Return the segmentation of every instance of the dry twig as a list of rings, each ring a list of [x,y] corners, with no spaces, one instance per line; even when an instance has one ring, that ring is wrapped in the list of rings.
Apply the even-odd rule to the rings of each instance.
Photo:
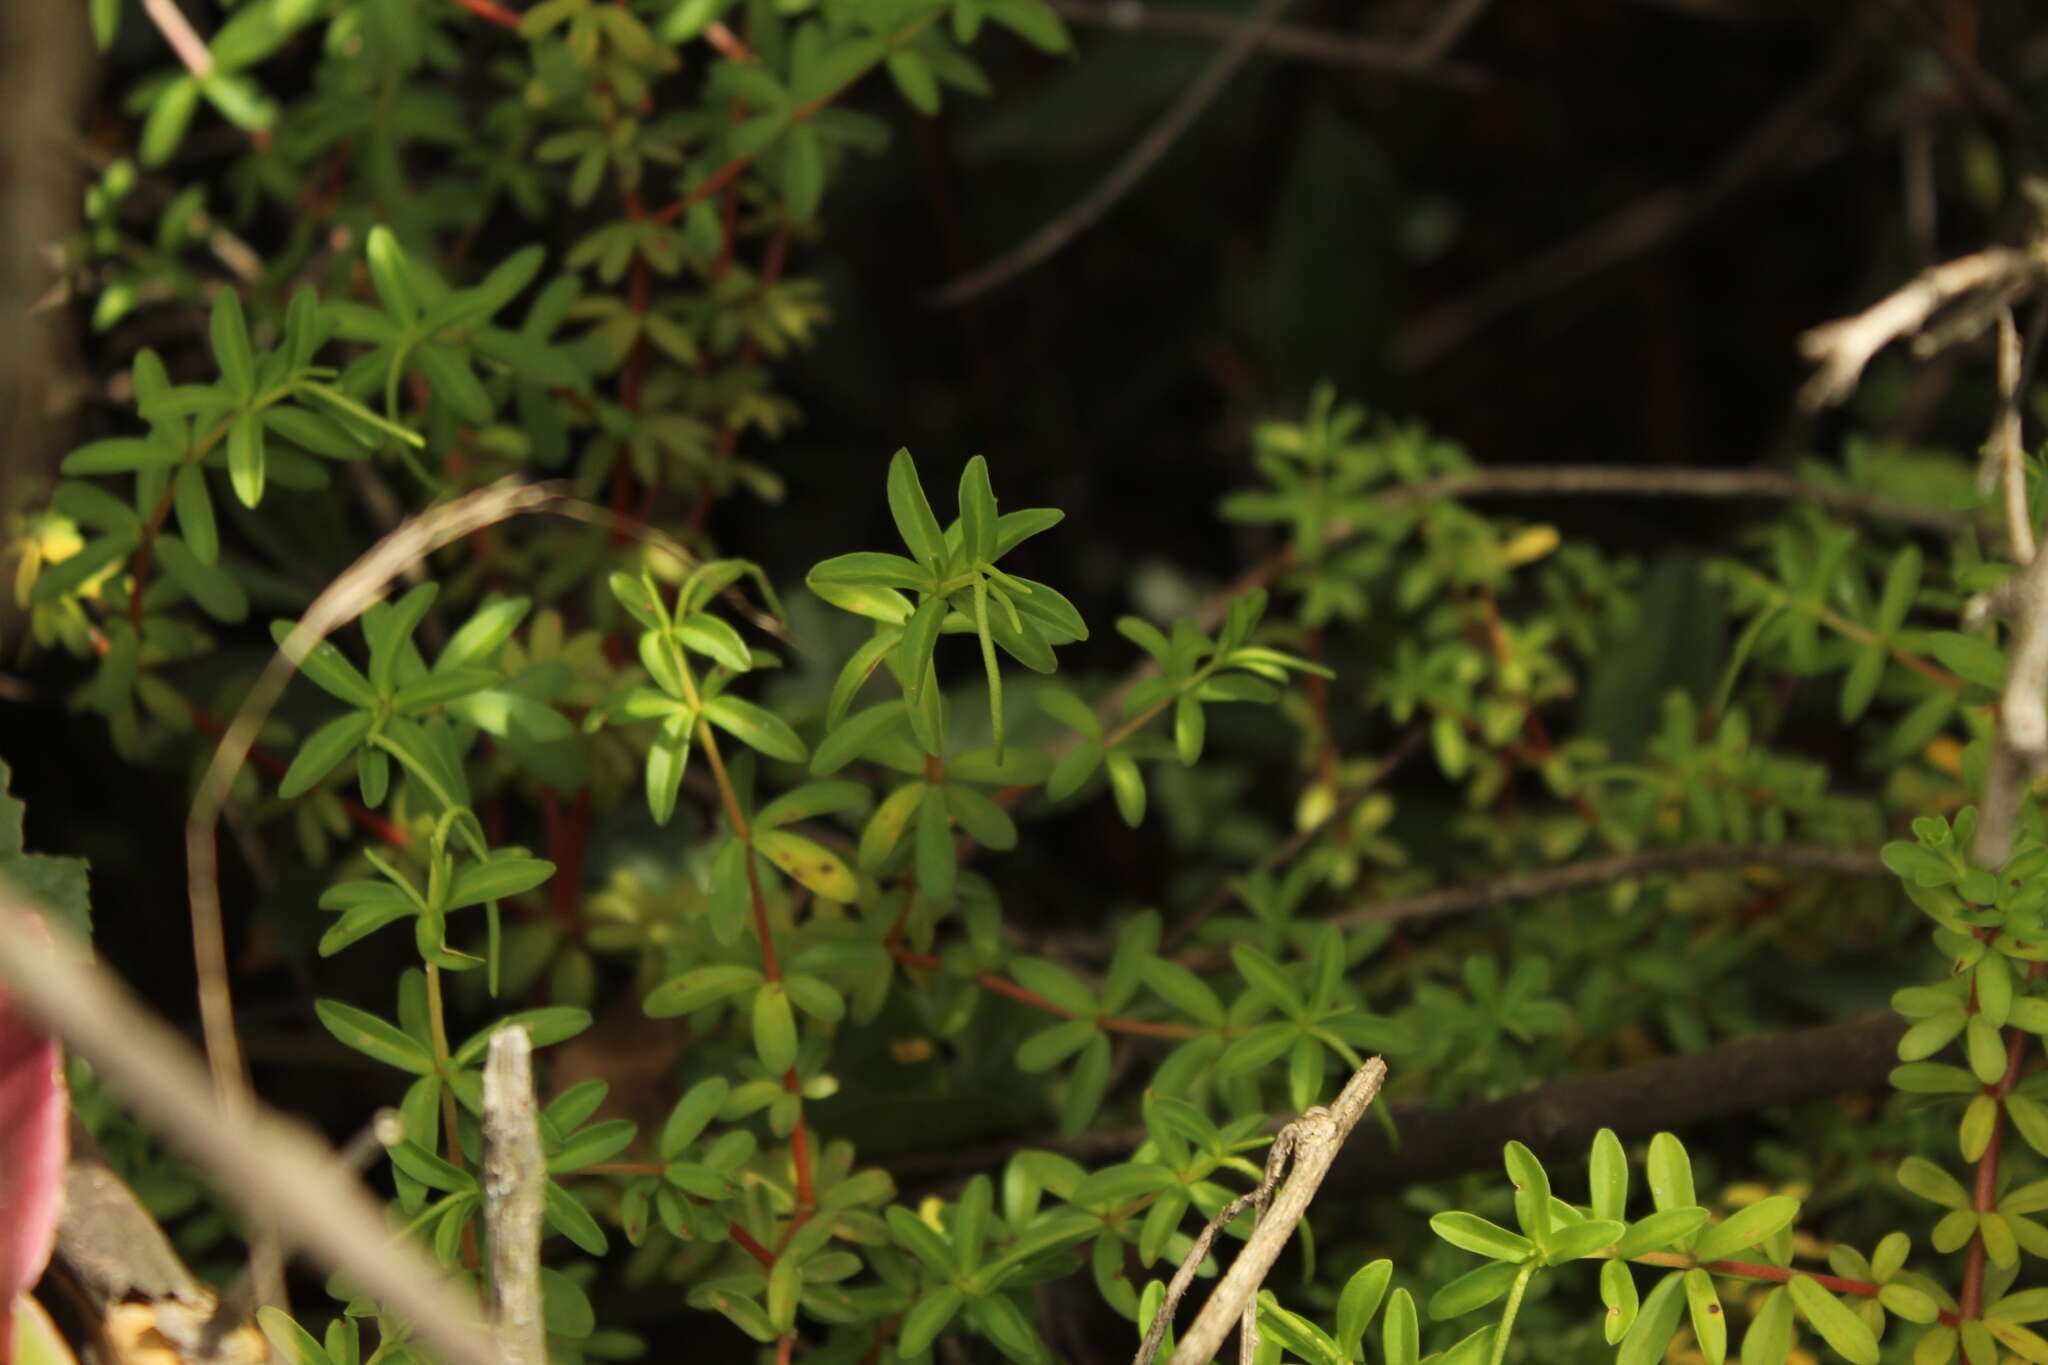
[[[1453,63],[1420,61],[1414,46],[1345,35],[1297,25],[1275,24],[1259,43],[1262,50],[1273,55],[1313,63],[1350,68],[1467,90],[1483,87],[1489,78],[1476,68]],[[1073,22],[1114,31],[1181,35],[1227,42],[1243,29],[1245,21],[1210,11],[1153,6],[1142,0],[1111,0],[1111,4],[1088,0],[1048,0],[1054,10]]]
[[[1227,1206],[1206,1228],[1175,1274],[1133,1365],[1151,1365],[1176,1305],[1206,1254],[1216,1232],[1250,1205],[1262,1210],[1251,1236],[1178,1343],[1168,1365],[1207,1365],[1234,1323],[1241,1323],[1241,1359],[1249,1363],[1257,1344],[1256,1293],[1330,1170],[1337,1154],[1383,1086],[1388,1072],[1384,1060],[1374,1056],[1356,1071],[1332,1105],[1312,1107],[1275,1136],[1260,1187]],[[1279,1183],[1281,1171],[1291,1163],[1284,1185]]]
[[[1652,850],[1635,854],[1590,860],[1532,872],[1511,874],[1466,886],[1446,888],[1403,898],[1359,905],[1325,921],[1344,928],[1467,912],[1513,901],[1530,900],[1654,874],[1751,865],[1765,865],[1823,871],[1845,875],[1882,878],[1892,875],[1873,851],[1810,845],[1708,845],[1683,848]]]
[[[1921,337],[1915,352],[1924,356],[1939,348],[1922,332],[1939,312],[1953,308],[1954,316],[1945,317],[1941,340],[1950,343],[1973,338],[1995,323],[1998,316],[2017,297],[2039,286],[2048,273],[2048,263],[2040,250],[1998,246],[1928,268],[1903,287],[1859,314],[1812,329],[1799,340],[1802,353],[1820,368],[1801,390],[1800,401],[1810,410],[1843,402],[1851,394],[1871,358],[1888,344],[1908,336]]]
[[[1087,195],[1004,255],[942,287],[933,300],[935,307],[948,308],[965,303],[1049,258],[1095,222],[1142,179],[1220,93],[1232,75],[1253,54],[1276,23],[1289,0],[1261,0],[1257,12],[1231,38],[1192,83],[1185,88],[1161,118]]]

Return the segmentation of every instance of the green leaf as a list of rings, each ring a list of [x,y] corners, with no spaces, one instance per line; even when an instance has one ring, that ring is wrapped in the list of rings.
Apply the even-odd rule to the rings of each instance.
[[[1709,1365],[1722,1365],[1726,1358],[1727,1336],[1726,1318],[1711,1276],[1703,1269],[1693,1268],[1684,1273],[1684,1286],[1696,1343]]]
[[[754,1046],[758,1058],[771,1075],[780,1075],[794,1065],[798,1048],[798,1036],[794,1014],[786,988],[779,980],[762,983],[755,995],[752,1013]]]
[[[1541,1245],[1546,1245],[1552,1221],[1550,1187],[1547,1173],[1531,1150],[1517,1140],[1505,1144],[1504,1161],[1507,1173],[1515,1187],[1514,1205],[1523,1232]]]
[[[421,1076],[435,1072],[434,1058],[425,1045],[389,1023],[365,1011],[336,1000],[320,999],[315,1002],[316,1013],[329,1032],[343,1044],[389,1066]]]
[[[686,617],[675,626],[677,638],[687,648],[736,672],[747,672],[752,666],[751,652],[735,629],[725,621],[707,613],[697,612]]]
[[[544,744],[570,738],[576,731],[569,719],[548,705],[522,693],[503,688],[480,688],[455,697],[447,702],[447,714],[502,739],[531,744]],[[444,690],[457,686],[458,675],[430,675],[430,679],[400,690],[394,701],[424,689],[427,681],[438,677]]]
[[[1339,1349],[1349,1360],[1363,1359],[1362,1338],[1382,1301],[1390,1282],[1393,1266],[1390,1260],[1382,1258],[1365,1264],[1349,1278],[1340,1292],[1335,1317],[1335,1338]]]
[[[1112,1050],[1108,1034],[1098,1032],[1083,1049],[1069,1076],[1059,1107],[1059,1131],[1063,1137],[1072,1138],[1086,1129],[1100,1107],[1108,1086]]]
[[[176,151],[196,110],[200,92],[197,79],[187,74],[175,78],[158,91],[144,120],[137,144],[139,158],[145,166],[160,166]]]
[[[1632,1224],[1617,1245],[1617,1255],[1626,1258],[1678,1246],[1709,1221],[1708,1210],[1696,1207],[1662,1209]]]
[[[1193,692],[1183,692],[1175,702],[1174,723],[1174,740],[1178,756],[1184,765],[1192,767],[1199,759],[1203,748],[1206,728],[1204,712],[1200,701]]]
[[[61,473],[73,477],[87,477],[177,466],[183,458],[183,451],[173,444],[146,438],[120,437],[92,442],[66,455],[60,465]]]
[[[818,818],[823,815],[854,811],[865,805],[868,799],[867,788],[859,783],[843,781],[810,782],[786,792],[756,812],[752,823],[756,831]]]
[[[1017,1047],[1015,1058],[1019,1070],[1034,1074],[1050,1070],[1084,1047],[1099,1032],[1093,1018],[1067,1019],[1030,1034]]]
[[[1544,1263],[1552,1266],[1591,1256],[1616,1243],[1625,1231],[1625,1224],[1619,1220],[1589,1219],[1553,1227],[1544,1254]]]
[[[897,1340],[897,1352],[902,1358],[913,1358],[922,1355],[953,1320],[966,1300],[963,1291],[952,1287],[942,1287],[927,1291],[904,1316]],[[891,1207],[891,1215],[897,1211],[896,1207]]]
[[[657,825],[665,825],[673,813],[688,762],[695,718],[688,713],[678,712],[664,719],[645,760],[645,790],[651,816]]]
[[[313,787],[359,746],[371,729],[375,717],[367,711],[352,711],[321,726],[302,743],[279,786],[279,796],[289,799],[302,794]]]
[[[1616,1365],[1654,1365],[1663,1360],[1685,1307],[1682,1274],[1674,1272],[1663,1277],[1643,1302],[1616,1355]]]
[[[807,221],[814,217],[822,199],[826,176],[824,152],[818,129],[809,122],[792,127],[782,145],[783,164],[782,187],[785,208],[794,220]]]
[[[266,465],[262,426],[253,413],[244,411],[233,418],[228,429],[226,447],[230,483],[237,497],[245,507],[254,508],[260,503],[265,485]]]
[[[373,286],[385,310],[402,325],[419,320],[422,308],[411,287],[402,249],[388,227],[380,223],[369,230],[365,252]]]
[[[1018,956],[1008,964],[1008,972],[1018,983],[1070,1016],[1093,1020],[1099,1009],[1093,991],[1063,967],[1042,958]]]
[[[594,1256],[603,1255],[608,1248],[608,1241],[601,1227],[583,1204],[556,1182],[550,1180],[545,1183],[543,1194],[547,1226],[561,1233],[581,1249]]]
[[[908,104],[919,113],[929,117],[937,114],[941,106],[941,93],[929,64],[912,48],[897,48],[887,56],[887,66],[891,79]],[[977,557],[988,558],[988,554],[977,552]]]
[[[255,382],[255,363],[241,301],[235,288],[223,287],[216,292],[210,314],[210,338],[215,359],[227,389],[238,397],[245,399],[253,393]]]
[[[762,982],[761,972],[754,968],[736,964],[711,964],[694,968],[655,987],[645,998],[643,1009],[650,1017],[663,1018],[689,1014],[724,1001],[755,987]]]
[[[181,467],[173,481],[174,507],[180,529],[193,555],[203,563],[212,564],[218,559],[218,536],[210,494],[201,467],[195,462]]]
[[[1997,647],[1979,637],[1951,631],[1934,631],[1925,636],[1929,649],[1945,667],[1966,681],[1994,692],[2002,690],[2006,669],[2005,657]]]
[[[704,718],[767,757],[791,763],[803,763],[808,757],[808,750],[796,733],[782,718],[757,705],[729,695],[721,695],[706,702],[701,713]]]
[[[771,828],[756,828],[754,836],[755,847],[788,876],[820,897],[843,904],[855,902],[859,895],[859,880],[837,856],[814,842],[786,830]]]
[[[926,788],[918,809],[914,856],[918,887],[926,895],[943,900],[952,894],[957,872],[957,862],[944,786]]]
[[[1879,1354],[1876,1340],[1868,1324],[1809,1276],[1795,1274],[1786,1285],[1795,1306],[1834,1351],[1853,1365],[1877,1365]]]
[[[999,518],[997,501],[993,493],[986,460],[977,454],[969,460],[961,475],[958,492],[963,545],[971,561],[981,562],[993,559],[996,554],[996,530]],[[892,73],[897,57],[914,55],[907,49],[900,49],[890,57]]]
[[[1143,778],[1135,762],[1130,756],[1119,750],[1106,751],[1102,756],[1118,810],[1127,826],[1135,828],[1142,824],[1146,806],[1146,790]]]
[[[813,567],[805,581],[815,589],[820,585],[873,586],[914,590],[931,591],[935,583],[933,573],[912,560],[899,555],[877,552],[853,552],[822,561]]]
[[[818,746],[812,757],[810,771],[816,777],[837,771],[859,756],[876,740],[894,728],[907,709],[904,700],[894,699],[865,709],[841,722]]]
[[[37,578],[30,595],[30,602],[37,605],[53,601],[80,587],[111,565],[126,557],[139,544],[139,535],[132,531],[118,531],[89,542],[70,557],[44,570]]]
[[[1782,1286],[1768,1291],[1753,1315],[1744,1339],[1740,1357],[1741,1365],[1782,1365],[1792,1350],[1794,1320],[1790,1295]]]
[[[1204,1025],[1219,1026],[1224,1020],[1223,1006],[1213,990],[1189,969],[1166,958],[1152,957],[1143,964],[1142,976],[1146,984],[1166,1002]]]
[[[1972,1205],[1970,1194],[1953,1176],[1927,1159],[1919,1156],[1910,1156],[1902,1160],[1897,1170],[1897,1179],[1904,1188],[1923,1199],[1953,1210],[1968,1210]]]
[[[886,1210],[885,1217],[890,1232],[896,1242],[907,1250],[938,1276],[949,1279],[959,1274],[960,1267],[954,1250],[940,1235],[908,1208],[893,1204]]]
[[[914,462],[907,449],[899,449],[892,460],[887,480],[887,494],[890,510],[900,536],[915,558],[933,572],[943,572],[946,557],[944,536],[923,491]]]
[[[1297,1018],[1306,1012],[1307,1004],[1292,976],[1278,963],[1254,946],[1242,942],[1232,945],[1230,952],[1232,962],[1250,989],[1263,997],[1279,1010]]]
[[[1604,1219],[1620,1219],[1625,1216],[1629,1179],[1626,1156],[1617,1135],[1610,1128],[1602,1128],[1596,1135],[1592,1148],[1589,1165],[1589,1179],[1594,1217]]]
[[[412,358],[426,376],[433,398],[447,404],[450,411],[465,422],[475,426],[488,423],[494,415],[494,408],[487,393],[465,360],[452,348],[438,341],[428,340],[419,343],[412,352]]]
[[[1632,1327],[1640,1307],[1640,1302],[1631,1269],[1627,1261],[1610,1259],[1602,1264],[1600,1275],[1600,1294],[1607,1311],[1603,1321],[1603,1334],[1608,1344],[1613,1345],[1621,1341]]]
[[[1464,1274],[1442,1286],[1430,1298],[1425,1309],[1432,1319],[1446,1321],[1483,1307],[1507,1293],[1521,1272],[1516,1265],[1493,1261]]]
[[[544,884],[555,872],[555,863],[531,857],[498,855],[486,862],[466,864],[457,870],[452,880],[447,908],[451,910],[522,894]]]
[[[249,609],[248,595],[239,582],[219,564],[204,562],[178,537],[160,533],[155,542],[155,554],[166,575],[209,615],[220,621],[232,623],[245,619]]]
[[[1419,1358],[1419,1321],[1410,1290],[1399,1288],[1392,1293],[1382,1324],[1382,1346],[1386,1365],[1415,1365]]]
[[[657,1150],[663,1161],[670,1161],[697,1139],[722,1107],[730,1090],[730,1083],[724,1076],[714,1075],[695,1084],[673,1107],[658,1137]]]
[[[1652,1138],[1646,1163],[1646,1173],[1655,1206],[1660,1211],[1691,1207],[1697,1204],[1689,1160],[1682,1142],[1673,1134],[1661,1131]]]
[[[314,1337],[284,1312],[270,1305],[265,1305],[258,1309],[258,1322],[263,1332],[290,1365],[334,1365],[332,1358]]]
[[[589,1010],[572,1006],[546,1006],[519,1011],[477,1031],[451,1055],[456,1066],[468,1065],[484,1055],[493,1036],[506,1027],[524,1028],[534,1049],[552,1046],[585,1032],[593,1022]]]
[[[1792,1223],[1800,1210],[1800,1201],[1792,1196],[1778,1195],[1765,1198],[1740,1210],[1724,1221],[1703,1229],[1694,1241],[1692,1253],[1701,1263],[1721,1260],[1764,1241]]]
[[[1477,1215],[1462,1211],[1451,1211],[1435,1214],[1429,1224],[1438,1237],[1461,1249],[1499,1261],[1518,1263],[1534,1253],[1536,1245],[1527,1238],[1509,1231]]]

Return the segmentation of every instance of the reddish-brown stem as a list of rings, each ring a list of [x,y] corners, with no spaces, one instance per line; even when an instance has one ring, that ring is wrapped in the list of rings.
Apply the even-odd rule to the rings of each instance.
[[[772,1269],[776,1260],[774,1253],[764,1246],[736,1222],[730,1222],[727,1230],[732,1241],[764,1267]]]
[[[746,857],[746,866],[753,917],[758,938],[760,942],[763,974],[771,982],[780,981],[782,976],[778,957],[774,948],[772,931],[768,918],[764,892],[761,884],[752,846],[749,842]]]
[[[794,1332],[784,1333],[778,1340],[777,1353],[777,1365],[791,1365],[796,1338]]]
[[[385,817],[348,798],[338,798],[350,819],[366,832],[395,847],[406,847],[412,842],[409,832]],[[263,747],[251,747],[249,760],[270,776],[281,778],[289,768],[289,763],[280,756]],[[188,713],[195,727],[205,734],[216,737],[225,733],[227,726],[198,705],[188,703]]]
[[[738,157],[728,162],[703,182],[676,201],[653,214],[650,221],[665,224],[678,220],[693,207],[719,193],[741,175],[752,162],[752,157]]]
[[[806,1122],[800,1107],[791,1134],[791,1143],[796,1185],[797,1219],[807,1219],[815,1203],[815,1185]],[[793,1065],[785,1072],[784,1083],[786,1093],[801,1096],[800,1080]],[[792,1222],[792,1233],[800,1222]]]
[[[1997,1188],[2004,1124],[2002,1106],[1994,1115],[1986,1146],[1977,1163],[1972,1205],[1978,1213],[1994,1212],[1997,1206]],[[1980,1231],[1972,1235],[1966,1257],[1964,1275],[1959,1297],[1959,1315],[1964,1320],[1976,1320],[1981,1314],[1988,1251]],[[2000,1101],[2016,1084],[2028,1034],[2019,1029],[2010,1029],[2008,1039],[2008,1066],[1996,1083],[1984,1087],[1983,1094]],[[1972,1014],[1978,1010],[1974,981],[1969,1005]],[[2030,964],[2029,974],[2033,975],[2040,964]]]
[[[452,0],[455,4],[486,21],[506,29],[517,30],[521,16],[490,0]]]
[[[1883,1288],[1879,1284],[1773,1265],[1720,1260],[1701,1263],[1682,1253],[1654,1252],[1631,1257],[1634,1262],[1682,1269],[1701,1268],[1713,1274],[1786,1284],[1794,1275],[1805,1276],[1832,1292],[1875,1298]],[[1956,1313],[1944,1310],[1940,1320],[1954,1327],[1963,1319]]]
[[[1115,1016],[1101,1016],[1095,1020],[1104,1030],[1137,1035],[1171,1038],[1190,1038],[1199,1036],[1206,1031],[1190,1026],[1131,1019]],[[1020,985],[986,972],[976,974],[972,980],[984,988],[1064,1018],[1078,1017],[1071,1012]],[[930,971],[943,970],[943,963],[936,957],[899,947],[890,947],[891,956],[904,965]]]
[[[565,933],[576,935],[581,928],[578,910],[580,885],[591,815],[591,791],[587,787],[579,791],[566,814],[553,788],[543,789],[543,814],[550,859],[557,867],[550,889],[550,917]]]

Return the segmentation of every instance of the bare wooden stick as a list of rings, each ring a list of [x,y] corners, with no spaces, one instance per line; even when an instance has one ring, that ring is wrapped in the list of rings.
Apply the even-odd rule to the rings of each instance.
[[[1237,1213],[1247,1204],[1271,1204],[1177,1346],[1168,1365],[1208,1365],[1233,1324],[1256,1312],[1256,1293],[1323,1182],[1341,1148],[1385,1083],[1388,1068],[1382,1058],[1372,1057],[1356,1071],[1332,1105],[1313,1107],[1283,1128],[1275,1140],[1260,1188],[1237,1202]],[[1171,1312],[1171,1297],[1161,1308],[1134,1365],[1150,1365]],[[1183,1284],[1207,1253],[1206,1240],[1190,1252],[1175,1279]],[[1244,1332],[1248,1352],[1256,1343],[1255,1317]],[[1281,1166],[1292,1161],[1284,1184],[1273,1190]],[[1205,1239],[1236,1214],[1229,1210],[1205,1234]]]
[[[530,1036],[522,1025],[501,1026],[491,1037],[483,1078],[482,1119],[484,1142],[483,1207],[490,1257],[491,1314],[510,1365],[543,1365],[546,1359],[539,1273],[539,1248],[546,1176],[532,1076]]]
[[[1937,312],[1953,306],[1963,309],[1962,326],[1946,329],[1945,340],[1960,340],[1980,333],[2015,296],[2039,285],[2048,266],[2042,252],[1998,246],[1934,266],[1861,313],[1812,329],[1799,340],[1802,353],[1820,367],[1800,393],[1801,404],[1812,410],[1846,400],[1872,356],[1897,339],[1922,334]]]
[[[387,1228],[381,1208],[305,1127],[250,1101],[238,1122],[226,1122],[211,1095],[206,1068],[185,1041],[136,1002],[120,982],[79,948],[55,950],[24,927],[35,906],[10,881],[0,877],[0,985],[68,1048],[91,1063],[98,1076],[254,1217],[273,1222],[287,1237],[410,1322],[423,1339],[453,1365],[498,1365],[501,1356],[479,1324],[479,1313],[416,1248]]]
[[[2008,537],[2014,563],[2026,564],[2035,556],[2035,542],[2027,505],[2022,424],[2018,400],[2023,351],[2010,307],[2001,310],[1998,319],[1998,373],[2000,404],[1986,449],[1986,472],[2002,476]]]

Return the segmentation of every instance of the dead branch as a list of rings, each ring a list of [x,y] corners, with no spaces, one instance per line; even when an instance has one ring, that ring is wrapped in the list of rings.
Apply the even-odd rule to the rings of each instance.
[[[1353,68],[1418,82],[1471,90],[1489,83],[1485,72],[1457,63],[1420,61],[1413,46],[1345,35],[1297,25],[1275,24],[1260,41],[1260,49],[1272,55],[1319,64]],[[1210,11],[1160,7],[1137,0],[1113,0],[1108,4],[1091,0],[1049,0],[1053,9],[1071,22],[1109,30],[1229,41],[1245,27],[1244,21]]]
[[[1212,1359],[1233,1324],[1243,1320],[1244,1360],[1249,1361],[1256,1344],[1256,1294],[1329,1172],[1338,1153],[1386,1082],[1387,1064],[1375,1056],[1359,1068],[1330,1107],[1315,1106],[1279,1130],[1260,1186],[1244,1201],[1264,1207],[1268,1195],[1272,1202],[1177,1346],[1168,1365],[1204,1365]],[[1149,1365],[1170,1315],[1171,1303],[1163,1303],[1135,1365]],[[1207,1252],[1200,1246],[1186,1258],[1176,1279],[1186,1281]],[[1284,1184],[1273,1190],[1282,1166],[1292,1163]],[[1229,1218],[1212,1223],[1209,1236]]]
[[[1510,874],[1471,885],[1441,889],[1412,896],[1360,905],[1330,918],[1327,922],[1345,928],[1462,913],[1517,901],[1525,901],[1651,875],[1747,865],[1765,865],[1886,879],[1893,875],[1873,851],[1808,845],[1710,845],[1658,850],[1586,861],[1538,871]]]
[[[1998,246],[1928,268],[1892,294],[1858,314],[1812,329],[1799,340],[1802,354],[1820,367],[1800,392],[1800,403],[1810,410],[1843,402],[1853,391],[1872,356],[1895,340],[1918,336],[1945,309],[1955,310],[1944,320],[1943,343],[1950,344],[1982,334],[2016,298],[2038,287],[2048,275],[2048,260],[2039,248],[2022,249]],[[1917,344],[1915,354],[1931,354],[1938,345]]]

